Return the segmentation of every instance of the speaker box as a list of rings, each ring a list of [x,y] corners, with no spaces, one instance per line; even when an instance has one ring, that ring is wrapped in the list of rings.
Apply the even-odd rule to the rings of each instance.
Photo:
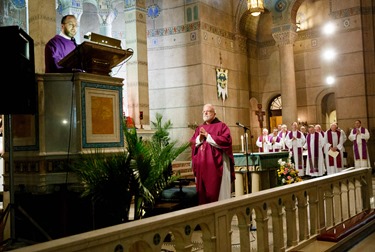
[[[2,57],[1,58],[2,61],[0,69],[1,82],[0,87],[0,91],[2,95],[0,99],[0,114],[35,114],[37,110],[37,84],[35,76],[34,41],[24,30],[18,26],[4,26],[0,28],[0,48]]]

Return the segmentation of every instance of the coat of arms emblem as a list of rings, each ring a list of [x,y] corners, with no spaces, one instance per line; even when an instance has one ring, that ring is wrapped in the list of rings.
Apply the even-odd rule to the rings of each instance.
[[[217,68],[216,71],[217,90],[218,94],[218,98],[222,98],[224,102],[227,97],[228,99],[228,91],[227,87],[228,81],[228,70],[219,68]]]

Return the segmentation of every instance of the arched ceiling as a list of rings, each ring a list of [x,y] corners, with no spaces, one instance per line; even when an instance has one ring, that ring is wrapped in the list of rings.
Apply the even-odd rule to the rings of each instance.
[[[308,2],[314,0],[267,0],[269,1],[264,1],[265,5],[265,12],[260,15],[256,17],[252,16],[248,10],[244,11],[240,19],[239,25],[239,29],[241,33],[248,38],[253,41],[259,42],[263,42],[273,40],[272,35],[272,28],[275,26],[281,25],[289,23],[296,24],[296,19],[297,11],[304,1]]]

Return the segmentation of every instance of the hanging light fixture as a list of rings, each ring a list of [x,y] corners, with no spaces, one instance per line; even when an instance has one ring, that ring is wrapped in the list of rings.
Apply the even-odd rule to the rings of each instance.
[[[264,4],[263,0],[247,0],[248,4],[248,9],[250,12],[252,16],[258,16],[262,13],[264,12]]]

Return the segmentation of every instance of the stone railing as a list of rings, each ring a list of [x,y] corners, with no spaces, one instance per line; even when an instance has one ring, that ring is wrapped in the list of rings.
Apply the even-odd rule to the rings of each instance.
[[[362,168],[358,169],[349,169],[340,173],[261,191],[213,203],[168,213],[80,234],[33,245],[19,249],[13,251],[42,251],[46,252],[59,251],[140,251],[144,252],[153,251],[244,251],[290,251],[316,238],[318,234],[364,211],[372,208],[372,181],[371,168]]]

